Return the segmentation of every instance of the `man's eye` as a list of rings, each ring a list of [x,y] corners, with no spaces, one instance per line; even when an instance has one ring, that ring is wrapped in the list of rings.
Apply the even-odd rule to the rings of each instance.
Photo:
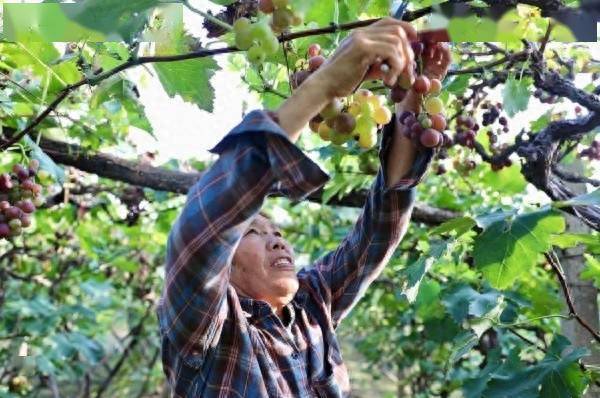
[[[275,235],[279,237],[282,237],[282,233],[278,231],[274,233],[276,234]]]
[[[248,230],[246,234],[247,235],[251,233],[258,233],[256,229],[252,228]]]

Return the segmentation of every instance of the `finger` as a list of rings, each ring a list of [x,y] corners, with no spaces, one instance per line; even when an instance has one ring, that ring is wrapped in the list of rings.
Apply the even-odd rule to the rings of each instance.
[[[399,26],[403,29],[404,33],[409,40],[414,41],[418,39],[416,30],[409,22],[398,20],[390,17],[386,17],[381,19],[375,23],[369,26],[367,29],[375,29],[381,27]]]
[[[398,77],[406,66],[406,60],[404,56],[395,45],[388,43],[373,41],[368,41],[368,48],[374,60],[378,57],[384,60],[389,65],[390,71],[383,76],[384,84],[392,86],[396,81]]]
[[[382,61],[378,61],[370,66],[366,76],[364,80],[378,80],[383,79],[384,75],[384,73],[381,69],[382,63],[383,65]]]

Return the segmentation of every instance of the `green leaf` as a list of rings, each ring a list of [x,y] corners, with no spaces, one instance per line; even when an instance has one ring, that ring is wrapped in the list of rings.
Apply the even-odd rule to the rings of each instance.
[[[204,57],[189,60],[173,62],[154,63],[153,66],[166,93],[171,97],[178,95],[185,101],[195,103],[203,110],[212,112],[214,103],[214,89],[211,85],[210,80],[216,71],[220,69],[216,61],[211,57]],[[185,53],[190,51],[188,36],[183,29],[183,21],[169,18],[170,23],[166,23],[154,32],[154,36],[160,39],[156,46],[157,55],[172,55]]]
[[[556,335],[544,359],[536,365],[514,369],[509,368],[499,372],[494,372],[482,396],[489,398],[522,397],[567,398],[580,397],[587,384],[587,379],[584,373],[578,368],[577,361],[588,354],[586,348],[574,348],[564,336]]]
[[[514,76],[510,76],[507,80],[503,90],[503,110],[511,117],[512,117],[519,112],[525,110],[529,104],[530,94],[529,88],[532,83],[532,79],[528,77],[524,77],[518,81]]]
[[[475,220],[471,217],[467,216],[460,217],[454,218],[443,223],[429,232],[432,235],[443,234],[452,231],[456,231],[458,237],[462,235],[474,227],[476,224]]]
[[[459,96],[463,94],[466,90],[469,84],[470,75],[466,74],[456,76],[452,79],[447,79],[444,83],[444,90],[452,94]]]
[[[551,206],[558,208],[569,206],[595,206],[600,205],[600,188],[599,188],[591,192],[577,196],[565,201],[554,202]]]
[[[464,331],[464,332],[455,337],[453,341],[453,348],[451,353],[449,357],[447,366],[451,366],[455,363],[470,351],[478,342],[479,338],[474,332],[470,331]]]
[[[490,187],[501,194],[510,195],[521,193],[525,190],[527,183],[521,172],[521,167],[515,165],[495,171],[488,167],[482,179],[482,181]]]
[[[600,245],[600,237],[596,235],[586,234],[564,233],[559,235],[553,235],[550,237],[550,241],[553,246],[556,246],[562,249],[570,248],[583,244],[591,248],[597,249]]]
[[[511,286],[518,277],[522,275],[527,268],[535,265],[539,255],[552,248],[549,239],[552,234],[563,232],[565,225],[563,217],[550,210],[542,210],[495,221],[491,224],[475,240],[473,255],[476,267],[480,268],[486,278],[494,288],[503,289]]]
[[[402,270],[402,281],[400,285],[402,292],[401,296],[406,298],[411,304],[415,299],[419,291],[420,284],[424,276],[433,263],[445,254],[449,245],[447,241],[439,241],[432,244],[428,254],[427,255],[423,255],[415,262]]]
[[[48,172],[53,178],[53,179],[61,184],[65,183],[65,173],[63,168],[55,163],[28,135],[25,135],[23,139],[26,144],[32,149],[30,155],[32,159],[36,159],[39,161],[40,165],[39,169]]]
[[[597,288],[600,288],[600,260],[587,253],[583,253],[586,259],[587,264],[587,268],[583,271],[582,271],[580,275],[582,279],[591,280]]]
[[[495,41],[496,35],[496,23],[488,18],[481,18],[474,15],[466,17],[452,17],[449,22],[448,29],[449,34],[453,42],[491,41]]]
[[[211,1],[211,2],[219,5],[226,6],[232,4],[237,1],[235,0],[208,0]]]
[[[81,25],[106,34],[110,40],[115,41],[123,40],[129,43],[143,30],[154,8],[162,3],[158,0],[133,0],[124,2],[119,0],[88,0],[75,4],[61,4],[61,8],[68,17]],[[179,7],[181,13],[181,5]]]
[[[499,292],[492,290],[485,293],[479,293],[468,285],[460,284],[446,290],[443,295],[442,302],[453,319],[459,324],[470,316],[479,317],[489,313],[502,301],[502,297]]]

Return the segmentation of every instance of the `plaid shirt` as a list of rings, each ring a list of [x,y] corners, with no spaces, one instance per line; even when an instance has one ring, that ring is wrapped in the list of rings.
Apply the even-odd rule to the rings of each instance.
[[[163,366],[175,397],[341,397],[350,395],[349,378],[335,333],[336,328],[390,259],[401,238],[400,220],[414,202],[414,185],[420,181],[432,156],[432,151],[425,152],[418,158],[410,178],[389,190],[384,186],[384,167],[380,168],[368,196],[362,212],[355,225],[336,250],[327,254],[310,267],[298,271],[300,289],[286,309],[293,321],[286,327],[265,302],[239,296],[229,282],[231,260],[244,231],[269,194],[279,192],[299,201],[324,184],[330,178],[297,147],[289,141],[285,132],[263,111],[253,111],[213,149],[220,157],[190,190],[183,210],[173,227],[168,240],[164,291],[157,310],[162,340]],[[384,166],[394,126],[394,121],[385,127],[379,155]]]

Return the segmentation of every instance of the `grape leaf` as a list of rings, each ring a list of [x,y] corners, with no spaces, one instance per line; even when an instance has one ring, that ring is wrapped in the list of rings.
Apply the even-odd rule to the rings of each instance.
[[[211,57],[203,57],[182,61],[172,62],[154,63],[153,66],[166,93],[171,97],[179,94],[185,102],[192,102],[198,105],[200,109],[210,112],[213,111],[215,93],[210,81],[215,72],[220,69],[216,61]],[[189,43],[194,39],[184,32],[182,20],[166,19],[172,23],[162,26],[153,33],[159,40],[156,45],[156,55],[169,55],[185,53],[190,51]]]
[[[237,1],[235,0],[208,0],[211,1],[211,2],[219,5],[226,6],[232,4]]]
[[[483,177],[483,182],[496,191],[506,195],[511,195],[523,192],[527,184],[527,182],[523,176],[520,166],[514,165],[494,172],[491,168],[488,168]]]
[[[70,18],[81,25],[106,34],[114,40],[116,38],[130,43],[144,28],[150,15],[155,7],[162,3],[158,0],[132,0],[128,1],[114,0],[89,0],[76,4],[61,4],[64,13]],[[181,4],[179,6],[180,11],[181,13]]]
[[[519,370],[509,368],[494,372],[482,395],[487,398],[523,397],[568,398],[580,396],[587,384],[587,379],[584,373],[578,369],[577,361],[589,353],[585,348],[574,348],[564,336],[556,335],[544,359],[536,365],[523,368]],[[541,391],[537,391],[541,385]]]
[[[452,17],[448,24],[448,32],[453,42],[484,41],[495,41],[496,35],[496,23],[488,18],[473,15],[466,17]]]
[[[464,284],[460,284],[447,289],[444,293],[442,301],[448,312],[457,323],[460,323],[470,316],[480,317],[490,312],[499,304],[502,299],[501,293],[493,290],[483,293],[479,293],[470,286]]]
[[[420,256],[414,263],[406,267],[402,272],[403,281],[400,284],[402,292],[401,296],[406,298],[411,304],[416,299],[421,281],[428,270],[436,260],[443,256],[448,248],[449,244],[445,241],[439,241],[432,244],[428,254]]]
[[[529,88],[532,83],[531,77],[524,77],[518,80],[513,76],[510,76],[507,80],[503,90],[503,109],[511,118],[517,113],[526,109],[528,105],[530,97],[530,92]]]
[[[587,264],[587,268],[580,274],[581,278],[593,281],[594,285],[598,288],[600,288],[600,260],[599,260],[591,255],[584,253],[586,260]]]
[[[564,231],[565,225],[563,217],[549,209],[502,219],[491,223],[475,240],[473,255],[476,266],[481,269],[484,275],[493,287],[503,289],[508,287],[529,267],[535,264],[539,255],[550,249],[551,245],[549,241],[550,235]]]
[[[474,219],[468,216],[454,218],[443,223],[429,232],[433,235],[446,233],[452,231],[456,231],[458,236],[462,235],[476,225],[476,223]]]
[[[589,206],[600,205],[600,188],[599,188],[591,192],[577,196],[565,201],[559,201],[553,203],[553,207],[557,207],[558,208],[568,206]]]
[[[37,159],[40,164],[39,169],[48,172],[53,178],[53,179],[61,184],[65,183],[65,173],[62,167],[58,166],[27,134],[23,138],[24,142],[32,149],[30,155],[32,159]]]

